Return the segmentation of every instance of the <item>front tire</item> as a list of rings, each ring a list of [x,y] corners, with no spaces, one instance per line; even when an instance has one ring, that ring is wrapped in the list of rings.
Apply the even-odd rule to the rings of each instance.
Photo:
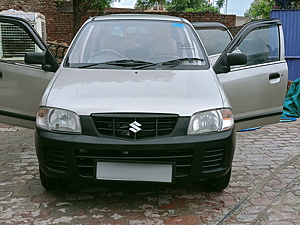
[[[231,174],[231,169],[230,169],[227,174],[221,177],[215,178],[211,178],[206,180],[205,185],[208,189],[210,191],[219,192],[227,188],[228,185],[230,180]]]

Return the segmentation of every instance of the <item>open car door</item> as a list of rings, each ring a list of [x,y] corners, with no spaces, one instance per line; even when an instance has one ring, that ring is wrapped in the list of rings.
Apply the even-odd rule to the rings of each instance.
[[[59,65],[43,41],[31,25],[24,20],[19,18],[4,16],[0,16],[0,123],[4,123],[26,127],[34,128],[36,113],[43,94],[49,82]],[[35,56],[42,55],[42,61],[39,57],[40,65],[32,65],[28,64],[27,56],[30,55],[34,62]]]
[[[239,129],[251,128],[255,127],[279,122],[282,113],[283,103],[287,87],[288,73],[287,65],[284,54],[284,44],[282,27],[279,19],[254,21],[247,24],[243,28],[226,48],[220,56],[213,67],[226,93],[230,100],[235,117],[236,127],[239,131]],[[232,62],[234,58],[241,55],[246,56],[245,64],[237,66]]]

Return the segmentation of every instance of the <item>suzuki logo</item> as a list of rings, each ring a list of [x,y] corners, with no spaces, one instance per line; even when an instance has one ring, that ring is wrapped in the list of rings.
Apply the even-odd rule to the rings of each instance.
[[[141,126],[143,126],[141,124],[136,121],[135,121],[132,123],[128,125],[132,128],[129,128],[129,130],[135,133],[136,133],[142,130],[140,127]]]

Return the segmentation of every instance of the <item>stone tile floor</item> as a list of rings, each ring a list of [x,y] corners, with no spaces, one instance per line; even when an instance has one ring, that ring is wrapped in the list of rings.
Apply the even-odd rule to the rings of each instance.
[[[124,183],[110,182],[99,185],[83,184],[71,184],[60,190],[52,191],[45,191],[39,182],[38,164],[34,149],[33,130],[0,124],[0,224],[58,224],[149,225],[227,224],[255,224],[278,225],[300,224],[300,120],[295,122],[281,123],[263,127],[257,130],[237,133],[237,146],[233,166],[233,171],[230,186],[221,193],[209,193],[198,183],[179,184],[171,185],[166,184]]]

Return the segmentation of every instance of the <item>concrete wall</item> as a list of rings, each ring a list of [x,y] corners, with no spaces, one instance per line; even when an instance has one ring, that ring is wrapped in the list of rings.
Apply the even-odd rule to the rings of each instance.
[[[242,26],[246,23],[252,20],[251,19],[250,17],[236,16],[236,26]]]

